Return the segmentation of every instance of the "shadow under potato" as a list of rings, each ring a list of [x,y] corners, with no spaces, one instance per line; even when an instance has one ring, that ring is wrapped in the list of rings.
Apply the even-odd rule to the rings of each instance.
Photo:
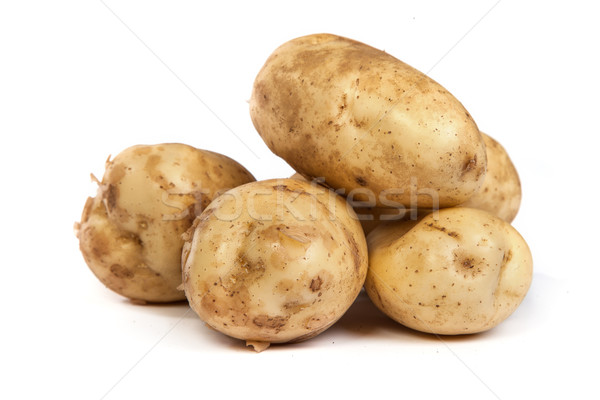
[[[486,335],[486,332],[472,334],[458,335],[440,335],[422,332],[404,326],[388,317],[373,304],[363,289],[353,304],[340,320],[328,330],[330,334],[340,330],[359,336],[364,336],[395,337],[399,340],[410,341],[452,341],[475,340]]]
[[[122,301],[126,306],[135,306],[137,311],[154,315],[159,315],[167,317],[178,318],[183,316],[185,318],[197,318],[196,314],[192,312],[186,312],[186,310],[190,309],[189,304],[187,300],[183,300],[175,302],[163,303],[152,303],[148,302],[146,303],[134,301],[127,299],[123,299]]]
[[[373,304],[364,290],[362,290],[352,305],[339,321],[327,331],[331,333],[337,330],[342,330],[362,336],[372,335],[386,331],[393,331],[403,327],[399,324],[391,319],[382,312]]]
[[[373,304],[364,290],[362,290],[352,305],[341,319],[323,333],[315,338],[302,342],[290,344],[273,344],[266,352],[293,350],[299,350],[306,347],[312,347],[317,343],[323,340],[334,340],[337,335],[354,336],[359,338],[370,337],[381,339],[396,340],[411,344],[421,343],[425,344],[431,341],[453,342],[467,340],[477,340],[487,333],[451,336],[430,334],[408,328],[396,322],[383,313]],[[213,342],[216,347],[221,347],[244,352],[254,353],[252,347],[246,347],[245,341],[227,336],[210,327],[199,319],[195,313],[190,309],[187,301],[163,304],[159,303],[135,304],[143,313],[159,314],[166,317],[176,318],[197,319],[198,323],[190,325],[202,331],[201,335]],[[133,304],[127,299],[122,302]]]
[[[487,336],[487,332],[463,335],[439,335],[420,332],[404,326],[391,319],[377,308],[371,301],[363,289],[352,305],[341,319],[323,333],[312,339],[296,343],[272,344],[265,352],[298,350],[321,345],[323,341],[334,341],[337,336],[354,336],[360,338],[372,337],[378,339],[397,340],[401,342],[415,344],[425,344],[433,342],[456,342],[474,340]],[[231,338],[203,324],[203,328],[211,330],[213,339],[219,341],[217,345],[226,346],[231,350],[246,351],[254,354],[252,347],[245,347],[245,341]]]

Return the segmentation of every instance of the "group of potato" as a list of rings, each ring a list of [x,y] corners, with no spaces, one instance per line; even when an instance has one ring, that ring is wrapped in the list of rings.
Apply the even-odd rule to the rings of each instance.
[[[230,336],[242,339],[259,351],[274,343],[296,342],[310,338],[330,327],[347,311],[363,287],[378,309],[405,326],[434,334],[461,334],[485,331],[507,318],[519,306],[532,281],[532,258],[526,242],[510,224],[519,209],[521,191],[518,175],[502,145],[480,131],[460,102],[430,78],[384,52],[353,40],[321,33],[299,38],[283,44],[270,56],[255,80],[250,105],[251,120],[268,147],[299,173],[292,177],[257,182],[245,168],[226,156],[180,144],[130,147],[108,162],[96,198],[89,198],[77,229],[81,252],[92,271],[107,287],[137,302],[162,302],[187,300],[194,311],[210,326]]]

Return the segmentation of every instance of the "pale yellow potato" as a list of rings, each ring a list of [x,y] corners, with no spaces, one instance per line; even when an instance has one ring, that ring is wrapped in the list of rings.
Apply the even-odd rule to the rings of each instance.
[[[260,351],[260,344],[294,342],[308,339],[327,329],[345,313],[361,290],[367,271],[368,258],[366,240],[352,209],[342,197],[325,188],[295,179],[278,179],[247,184],[229,191],[213,201],[196,221],[194,228],[190,230],[183,254],[184,289],[191,306],[204,322],[220,332],[246,341]]]
[[[518,306],[526,295],[532,279],[532,257],[527,244],[521,236],[509,223],[484,211],[470,208],[455,207],[439,210],[438,220],[431,213],[417,221],[390,223],[379,226],[368,236],[369,254],[369,270],[365,285],[367,293],[376,306],[394,320],[410,328],[429,333],[449,335],[476,333],[491,329],[507,318]]]
[[[326,186],[343,190],[358,200],[374,200],[377,206],[391,207],[400,204],[408,208],[450,207],[463,203],[479,189],[485,176],[486,160],[484,143],[475,122],[459,101],[435,81],[385,52],[356,41],[330,34],[318,34],[298,38],[283,44],[268,59],[256,78],[250,102],[250,114],[255,127],[270,149],[285,160],[298,172],[308,179],[322,177]]]
[[[487,172],[482,186],[477,193],[461,205],[465,207],[477,208],[491,213],[503,219],[508,222],[512,222],[516,216],[520,206],[522,194],[519,176],[516,169],[504,147],[497,141],[482,132],[482,135],[486,146],[487,162]]]
[[[182,283],[181,266],[182,235],[191,226],[195,217],[221,192],[254,180],[253,176],[237,162],[223,155],[181,144],[136,145],[127,149],[106,163],[106,170],[96,197],[87,199],[81,220],[77,225],[81,251],[88,266],[101,282],[114,291],[133,300],[143,302],[166,302],[186,299],[183,291],[176,289]]]

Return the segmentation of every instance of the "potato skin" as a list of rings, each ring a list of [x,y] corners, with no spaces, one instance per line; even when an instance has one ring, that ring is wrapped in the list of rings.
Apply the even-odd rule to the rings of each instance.
[[[430,214],[417,221],[392,223],[379,226],[368,236],[369,252],[369,271],[365,284],[368,295],[379,309],[398,322],[413,329],[429,333],[449,335],[476,333],[491,329],[507,318],[518,306],[526,295],[532,279],[532,257],[526,242],[514,228],[501,219],[481,210],[456,207],[439,210],[439,220]]]
[[[518,173],[507,152],[499,142],[482,132],[482,135],[486,146],[487,164],[487,172],[482,186],[477,193],[460,206],[480,209],[491,213],[503,219],[508,222],[512,222],[517,214],[520,206],[522,194],[520,181]]]
[[[78,228],[78,235],[81,251],[88,266],[101,282],[114,291],[131,299],[144,302],[168,302],[186,299],[184,293],[176,288],[181,284],[181,251],[183,244],[182,235],[191,226],[193,221],[219,192],[255,180],[249,172],[233,160],[223,155],[181,144],[170,143],[155,145],[141,145],[128,148],[106,164],[106,170],[96,197],[87,200]]]
[[[366,240],[352,210],[341,197],[322,187],[294,179],[280,179],[252,183],[230,190],[208,206],[191,229],[183,251],[184,290],[192,308],[208,325],[227,335],[252,342],[284,343],[305,340],[325,330],[341,317],[358,295],[366,277],[368,261]]]
[[[477,191],[484,179],[486,164],[485,148],[476,124],[458,100],[432,79],[388,54],[357,41],[329,34],[318,34],[298,38],[283,44],[268,59],[255,80],[250,101],[250,114],[255,127],[270,149],[285,160],[306,178],[323,177],[328,186],[347,191],[369,191],[375,195],[378,206],[392,206],[399,203],[408,208],[450,207],[463,203]],[[359,195],[358,200],[368,197]]]

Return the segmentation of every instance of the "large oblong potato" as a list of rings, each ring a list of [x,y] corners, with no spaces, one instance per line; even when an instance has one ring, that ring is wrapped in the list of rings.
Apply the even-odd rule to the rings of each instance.
[[[516,216],[520,206],[522,194],[520,181],[518,173],[507,152],[500,143],[486,134],[482,133],[483,138],[486,146],[487,164],[487,172],[482,186],[477,193],[460,206],[480,209],[491,213],[503,219],[508,222],[512,222]]]
[[[278,179],[247,184],[228,191],[211,203],[197,220],[190,232],[183,251],[184,289],[191,306],[203,321],[220,332],[246,341],[259,349],[259,344],[293,342],[309,339],[327,329],[345,313],[360,292],[367,272],[368,257],[365,237],[353,211],[342,197],[325,188],[295,179]]]
[[[360,42],[329,34],[315,34],[291,40],[274,51],[256,77],[250,101],[250,114],[255,127],[269,148],[307,178],[324,177],[326,185],[352,193],[357,200],[369,199],[372,193],[378,206],[393,206],[399,203],[408,208],[450,207],[463,203],[479,189],[485,176],[486,158],[483,140],[473,119],[458,100],[432,79],[390,55]]]
[[[223,155],[181,144],[170,143],[155,145],[141,145],[128,148],[106,163],[106,170],[96,197],[87,200],[78,229],[80,248],[86,262],[96,277],[110,289],[133,300],[144,302],[166,302],[186,299],[183,291],[176,289],[181,283],[181,252],[183,244],[182,234],[191,226],[194,219],[220,192],[254,180],[253,176],[237,162]]]
[[[379,226],[368,236],[369,252],[369,270],[365,285],[367,293],[376,306],[393,319],[410,328],[429,333],[450,335],[475,333],[491,329],[507,318],[518,306],[526,295],[532,279],[532,258],[529,248],[521,236],[509,223],[484,211],[468,208],[457,207],[439,210],[438,220],[433,212],[417,221],[391,223]]]

